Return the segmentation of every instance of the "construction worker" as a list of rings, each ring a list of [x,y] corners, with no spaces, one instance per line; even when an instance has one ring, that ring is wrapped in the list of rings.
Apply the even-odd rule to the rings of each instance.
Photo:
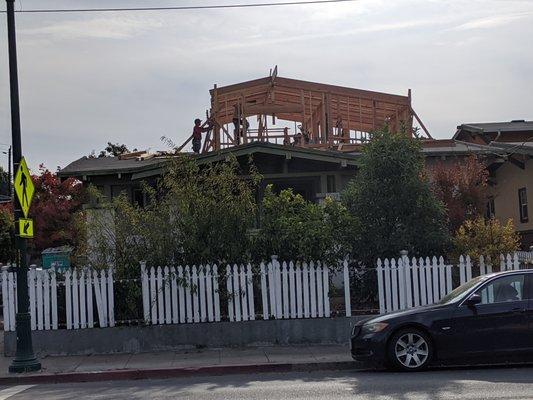
[[[193,152],[198,154],[200,152],[201,146],[202,137],[202,133],[209,131],[211,128],[210,124],[208,119],[202,126],[201,122],[201,120],[197,118],[194,122],[195,125],[193,129],[192,140],[192,144]],[[204,125],[208,124],[208,126],[207,127]]]

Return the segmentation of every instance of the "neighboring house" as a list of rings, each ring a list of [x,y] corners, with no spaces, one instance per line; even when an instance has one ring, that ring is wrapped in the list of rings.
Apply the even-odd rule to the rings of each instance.
[[[514,120],[509,122],[481,123],[469,123],[458,126],[454,139],[486,147],[494,154],[494,162],[489,165],[490,179],[490,196],[487,206],[487,216],[493,216],[504,222],[510,218],[512,219],[517,231],[521,234],[523,247],[527,248],[533,244],[533,215],[531,215],[533,202],[533,121]]]

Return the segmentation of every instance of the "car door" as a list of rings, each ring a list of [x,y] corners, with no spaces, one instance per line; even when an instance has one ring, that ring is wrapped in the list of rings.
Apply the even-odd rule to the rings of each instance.
[[[473,305],[468,305],[464,302],[455,309],[452,321],[452,333],[454,346],[452,353],[456,356],[495,356],[522,351],[529,348],[531,339],[528,333],[530,322],[528,317],[529,303],[529,274],[521,273],[516,273],[493,278],[480,287],[475,293],[481,295],[481,303]]]

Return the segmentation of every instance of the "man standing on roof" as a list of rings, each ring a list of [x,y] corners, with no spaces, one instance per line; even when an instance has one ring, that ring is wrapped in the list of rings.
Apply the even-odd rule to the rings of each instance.
[[[192,136],[193,136],[192,140],[192,144],[193,152],[197,154],[200,152],[201,147],[202,133],[208,131],[212,128],[210,126],[206,127],[204,125],[209,124],[209,120],[207,120],[202,126],[201,124],[201,120],[199,119],[195,119],[194,123],[195,123]]]

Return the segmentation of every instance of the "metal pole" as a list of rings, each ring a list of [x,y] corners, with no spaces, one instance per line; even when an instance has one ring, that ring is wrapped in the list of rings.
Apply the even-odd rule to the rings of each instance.
[[[27,276],[28,272],[27,257],[27,246],[26,239],[17,236],[15,241],[16,245],[17,301],[18,310],[16,316],[16,355],[9,368],[9,372],[16,373],[36,371],[41,369],[41,365],[34,354],[32,343],[31,324],[29,309],[29,302]],[[15,23],[14,0],[6,0],[7,8],[8,43],[9,57],[10,87],[13,158],[13,171],[17,171],[22,157],[20,122],[19,99],[17,65]],[[23,217],[22,208],[17,197],[13,195],[15,223]]]

